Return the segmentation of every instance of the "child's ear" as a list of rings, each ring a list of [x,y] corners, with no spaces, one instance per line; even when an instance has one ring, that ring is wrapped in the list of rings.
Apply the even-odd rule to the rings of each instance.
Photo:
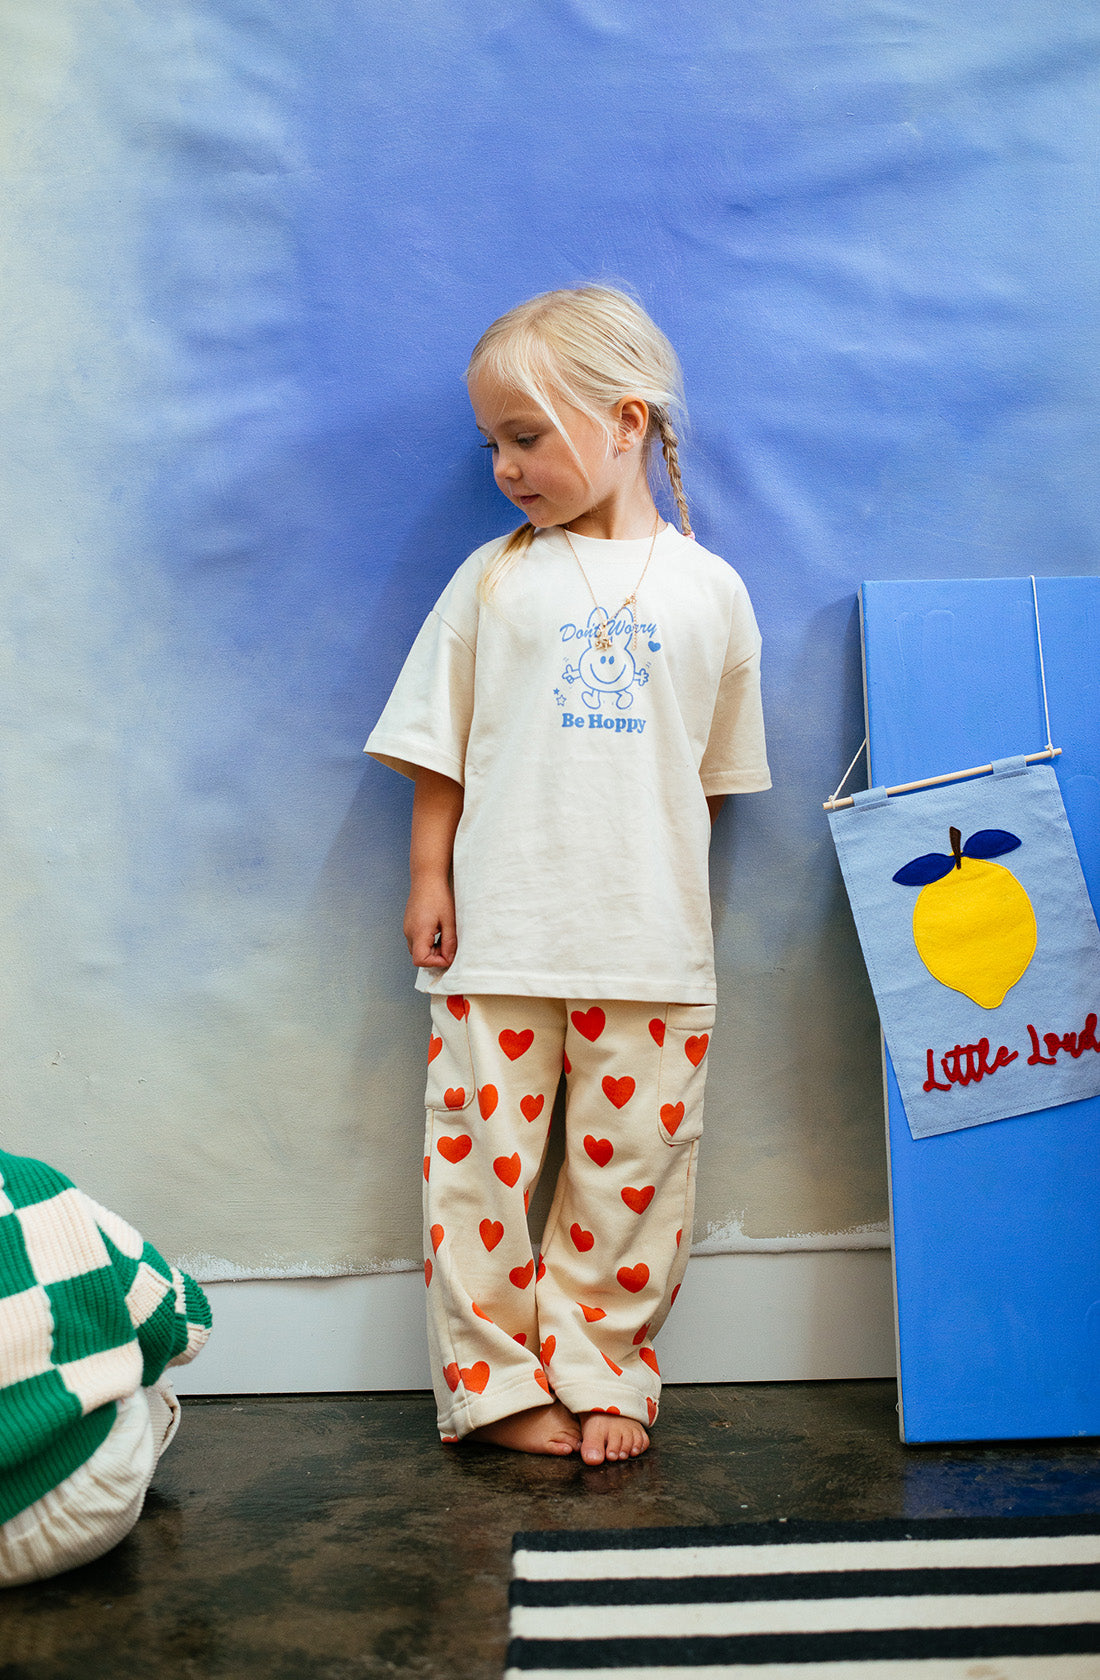
[[[622,453],[644,442],[649,426],[649,411],[647,403],[641,398],[630,397],[621,400],[614,409],[617,446]]]

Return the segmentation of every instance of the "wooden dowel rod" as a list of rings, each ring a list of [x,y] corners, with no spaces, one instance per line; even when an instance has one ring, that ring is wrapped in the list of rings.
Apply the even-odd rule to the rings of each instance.
[[[886,796],[890,796],[919,790],[929,787],[948,784],[952,782],[991,773],[993,769],[992,763],[981,766],[903,784],[885,789]],[[1025,762],[1029,764],[1048,760],[1061,754],[1061,748],[1051,748],[1026,756]],[[823,802],[823,809],[827,811],[850,807],[855,802],[850,795],[839,799]]]

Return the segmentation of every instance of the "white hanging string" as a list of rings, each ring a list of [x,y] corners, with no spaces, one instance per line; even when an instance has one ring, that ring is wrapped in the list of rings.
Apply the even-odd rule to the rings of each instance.
[[[1037,596],[1036,578],[1033,573],[1030,578],[1032,589],[1038,649],[1040,673],[1046,729],[1046,746],[1048,754],[1053,756],[1055,751],[1052,744],[1042,639],[1040,619]]]
[[[1062,749],[1054,747],[1052,742],[1039,610],[1038,605],[1036,579],[1033,573],[1030,577],[1032,590],[1046,734],[1046,747],[1042,751],[1024,756],[1027,764],[1045,761],[1061,755]],[[906,793],[992,773],[994,766],[990,763],[886,788],[883,792],[888,796]],[[833,796],[822,804],[826,811],[850,807],[853,803],[853,797],[838,797],[868,742],[866,736]]]
[[[835,808],[837,800],[862,754],[868,745],[868,738],[866,735],[848,768],[830,799],[825,805],[825,809]]]

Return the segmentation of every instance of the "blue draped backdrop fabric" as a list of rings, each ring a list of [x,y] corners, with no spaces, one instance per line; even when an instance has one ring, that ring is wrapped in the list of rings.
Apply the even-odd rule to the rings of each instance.
[[[6,330],[0,430],[0,1076],[7,1147],[49,1155],[202,1279],[368,1272],[420,1266],[419,1181],[426,1024],[400,931],[407,880],[408,791],[360,751],[418,627],[463,556],[510,524],[473,427],[461,376],[472,344],[495,315],[534,291],[597,277],[632,285],[682,354],[691,416],[681,461],[698,538],[743,573],[762,627],[772,793],[733,801],[717,822],[711,860],[720,1002],[695,1235],[702,1250],[885,1243],[886,1195],[877,1019],[819,805],[862,732],[856,593],[861,579],[1081,574],[1100,552],[1099,9],[1073,0],[1009,7],[992,0],[679,0],[316,0],[50,1],[2,8],[0,293]]]

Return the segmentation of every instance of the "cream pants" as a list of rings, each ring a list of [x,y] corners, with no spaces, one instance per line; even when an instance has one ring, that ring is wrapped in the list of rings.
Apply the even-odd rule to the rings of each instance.
[[[118,1402],[115,1423],[100,1447],[63,1482],[0,1526],[0,1588],[51,1577],[96,1559],[119,1543],[137,1523],[157,1461],[177,1430],[181,1408],[168,1379],[164,1378],[154,1387],[142,1389]]]
[[[603,1410],[651,1424],[657,1415],[660,1375],[651,1343],[677,1292],[690,1250],[696,1155],[702,1127],[706,1056],[714,1019],[714,1006],[434,994],[428,1071],[424,1206],[429,1342],[441,1437],[454,1441],[475,1428],[557,1397],[574,1413]],[[563,1067],[566,1078],[566,1150],[539,1256],[533,1255],[525,1212],[545,1156],[551,1113]]]

